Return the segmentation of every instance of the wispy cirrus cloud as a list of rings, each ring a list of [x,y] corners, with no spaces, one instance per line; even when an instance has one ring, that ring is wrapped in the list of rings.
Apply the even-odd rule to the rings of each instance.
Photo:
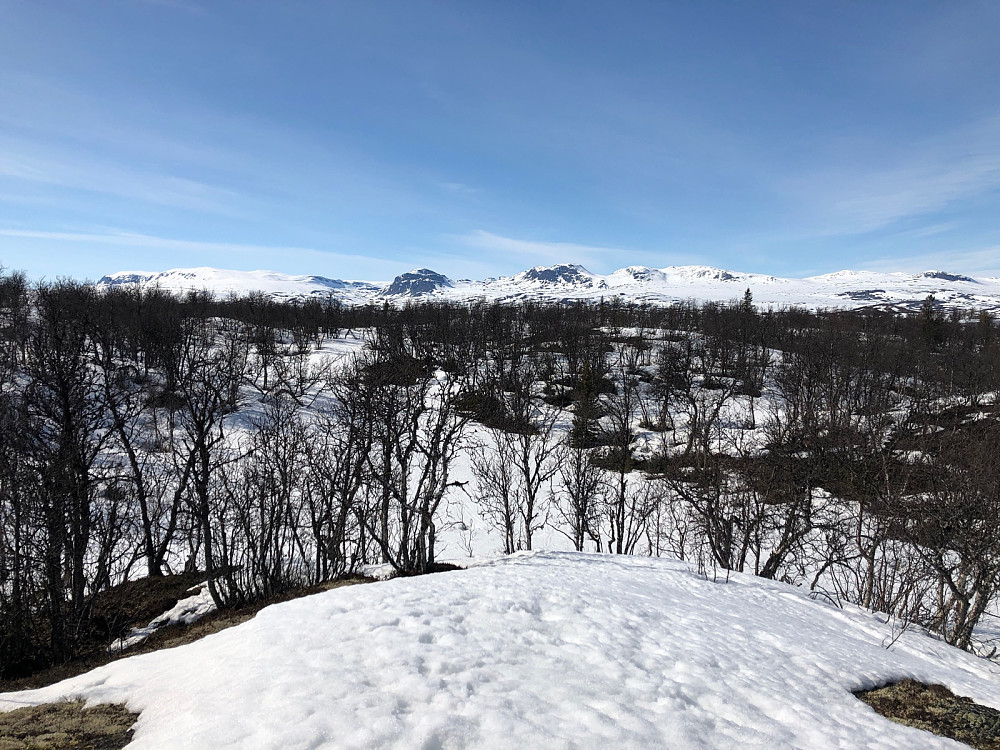
[[[149,6],[160,7],[173,10],[177,10],[201,16],[209,15],[206,8],[199,4],[185,0],[137,0],[140,4]]]
[[[324,255],[321,251],[310,248],[290,247],[176,239],[119,230],[110,230],[106,232],[64,232],[18,229],[0,228],[0,236],[72,242],[97,243],[108,245],[176,250],[205,251],[237,253],[249,251],[276,251]]]
[[[94,232],[62,232],[0,227],[0,237],[58,244],[63,247],[79,244],[121,248],[148,253],[154,258],[169,254],[173,265],[214,265],[245,268],[249,264],[264,264],[272,266],[277,258],[283,268],[273,269],[289,272],[291,267],[297,267],[297,272],[318,274],[329,273],[326,269],[343,267],[361,271],[355,277],[378,279],[391,278],[407,268],[405,263],[365,255],[327,251],[309,247],[223,242],[180,239],[113,229]],[[162,267],[149,269],[108,269],[108,272],[120,270],[166,270]],[[128,256],[133,259],[137,256],[134,252]]]
[[[862,269],[878,271],[915,271],[940,270],[992,277],[1000,277],[1000,246],[992,246],[983,248],[936,251],[901,257],[881,258],[859,264]]]
[[[1000,116],[930,138],[910,143],[896,152],[871,159],[872,163],[860,162],[857,156],[842,159],[846,164],[814,170],[788,179],[786,185],[808,209],[816,234],[829,235],[863,234],[884,229],[900,222],[936,214],[957,204],[1000,189]]]
[[[483,230],[476,230],[456,237],[460,242],[468,247],[504,256],[515,256],[522,265],[533,264],[578,263],[593,271],[605,272],[629,265],[639,264],[664,265],[692,260],[674,255],[662,254],[618,247],[591,245],[568,242],[559,242],[517,239],[496,234]]]
[[[477,195],[483,192],[481,189],[469,185],[461,182],[439,182],[438,185],[443,189],[452,193],[464,195]]]
[[[0,141],[0,176],[62,188],[103,194],[178,208],[217,213],[236,217],[242,213],[235,205],[239,196],[236,191],[187,177],[119,165],[111,161],[83,157],[77,153],[65,152],[61,154],[51,148],[45,152],[27,145]]]
[[[848,233],[858,233],[877,230],[901,220],[937,212],[957,201],[996,189],[1000,184],[1000,151],[995,154],[984,154],[960,158],[954,163],[936,163],[916,165],[866,176],[852,193],[831,205],[834,215],[845,219]]]

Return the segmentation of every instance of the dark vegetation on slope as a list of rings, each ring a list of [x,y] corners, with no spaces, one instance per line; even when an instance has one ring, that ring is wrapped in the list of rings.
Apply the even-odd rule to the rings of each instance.
[[[592,304],[438,304],[345,308],[331,299],[279,304],[260,295],[226,299],[112,288],[103,293],[72,281],[29,286],[21,276],[0,274],[0,677],[19,676],[84,655],[123,623],[101,605],[125,581],[203,570],[220,610],[237,611],[354,574],[369,563],[386,563],[401,575],[434,570],[448,502],[465,492],[508,551],[531,548],[538,529],[554,525],[580,550],[679,556],[706,568],[738,570],[822,589],[825,598],[892,613],[930,629],[960,648],[973,648],[973,628],[996,595],[1000,568],[1000,454],[994,398],[1000,387],[1000,333],[988,313],[942,313],[930,298],[918,314],[755,309],[751,300],[653,307],[610,300]],[[343,336],[364,337],[357,355],[325,368],[310,360],[317,347]],[[455,481],[453,465],[463,455],[471,461],[475,484]],[[571,425],[563,438],[558,410]],[[484,426],[473,442],[470,423]]]
[[[90,615],[78,634],[72,661],[53,665],[42,658],[24,661],[15,670],[13,664],[0,681],[0,689],[11,690],[48,684],[84,671],[109,661],[108,648],[113,641],[125,635],[134,627],[143,626],[172,607],[182,598],[188,595],[188,589],[205,580],[205,576],[193,573],[126,581],[99,593],[94,598]],[[33,673],[53,676],[38,683],[32,682],[22,683],[16,679]],[[45,637],[44,631],[33,636],[40,639]],[[44,628],[44,622],[37,622],[38,628]]]
[[[1000,750],[1000,711],[974,702],[971,698],[958,696],[942,685],[930,685],[908,679],[873,690],[856,693],[857,697],[883,716],[904,725],[920,729],[964,743],[978,750]]]

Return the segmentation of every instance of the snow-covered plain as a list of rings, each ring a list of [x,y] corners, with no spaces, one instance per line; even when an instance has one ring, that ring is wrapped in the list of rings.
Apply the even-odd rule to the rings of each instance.
[[[551,552],[522,554],[478,564],[467,570],[343,588],[266,608],[252,621],[186,646],[125,659],[45,689],[2,695],[2,709],[78,696],[93,702],[123,701],[140,713],[133,748],[769,748],[947,748],[961,745],[885,720],[855,698],[850,692],[907,677],[941,684],[988,705],[1000,708],[1000,667],[913,632],[900,633],[881,616],[812,600],[804,590],[739,574],[714,580],[682,562],[643,558]]]
[[[575,264],[562,264],[533,268],[508,277],[454,281],[428,269],[416,269],[389,282],[344,281],[318,276],[293,276],[271,271],[233,271],[210,268],[174,269],[161,272],[124,271],[101,277],[99,287],[131,285],[183,293],[206,289],[220,295],[258,291],[280,299],[333,298],[347,305],[386,301],[400,303],[415,299],[460,301],[483,300],[505,302],[524,300],[558,302],[572,300],[620,299],[657,304],[685,301],[728,301],[741,298],[749,288],[757,305],[852,309],[875,306],[896,309],[916,309],[932,293],[944,307],[1000,310],[1000,278],[977,278],[940,271],[916,273],[859,271],[845,271],[804,278],[782,278],[763,274],[732,271],[705,266],[674,266],[658,269],[633,265],[602,276]]]

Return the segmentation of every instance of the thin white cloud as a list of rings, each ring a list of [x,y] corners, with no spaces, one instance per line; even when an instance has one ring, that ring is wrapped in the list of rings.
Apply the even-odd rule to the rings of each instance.
[[[122,167],[106,162],[83,158],[75,154],[65,153],[59,158],[55,153],[45,154],[31,147],[19,148],[9,143],[0,142],[0,175],[42,184],[111,195],[163,205],[235,216],[241,215],[234,207],[238,194],[234,191],[183,177]]]
[[[178,10],[197,15],[204,16],[209,15],[203,6],[187,0],[138,0],[141,4],[153,6],[157,6],[175,10]]]
[[[11,228],[0,228],[0,237],[5,237],[73,244],[80,243],[172,253],[176,259],[180,253],[199,259],[197,265],[210,265],[229,255],[227,262],[245,266],[247,261],[272,263],[276,258],[285,264],[307,262],[311,264],[309,273],[321,274],[332,265],[356,268],[375,278],[391,278],[404,270],[406,264],[370,256],[325,251],[307,247],[263,245],[178,239],[112,229],[102,232],[58,232]],[[191,261],[166,260],[175,265]]]
[[[427,211],[435,200],[427,190],[429,182],[442,191],[439,173],[429,174],[416,185],[411,173],[403,175],[392,165],[325,130],[321,135],[277,117],[222,110],[158,91],[153,99],[110,90],[84,90],[47,77],[0,70],[0,88],[4,93],[4,107],[0,107],[0,175],[31,182],[39,186],[65,188],[241,219],[255,218],[289,202],[314,205],[319,196],[345,215],[376,210],[381,217],[389,204],[399,211]],[[453,181],[452,190],[474,187]],[[46,192],[64,197],[67,191],[50,189]]]
[[[893,156],[885,155],[882,165],[857,163],[857,156],[843,158],[847,165],[816,170],[789,180],[787,187],[808,207],[806,221],[812,223],[813,235],[842,235],[861,234],[883,229],[901,221],[931,215],[948,209],[957,203],[997,190],[1000,186],[1000,118],[991,118],[973,125],[914,143]]]
[[[854,232],[873,231],[890,225],[897,221],[938,211],[957,201],[995,189],[1000,183],[1000,153],[961,160],[953,165],[935,164],[922,165],[869,176],[854,195],[842,199],[833,205],[834,215],[847,219]]]
[[[459,182],[439,182],[438,185],[443,189],[450,192],[465,195],[476,195],[482,193],[481,189]]]
[[[650,253],[614,247],[588,245],[576,243],[524,240],[506,237],[482,230],[476,230],[457,237],[461,242],[469,247],[502,255],[514,255],[521,259],[519,262],[543,265],[562,263],[575,263],[583,265],[593,271],[610,270],[624,266],[640,263],[644,257],[649,262]],[[655,263],[662,264],[664,259],[658,255]]]
[[[172,250],[226,252],[237,253],[249,251],[288,252],[324,254],[320,251],[308,248],[213,242],[174,239],[139,233],[113,230],[106,233],[62,232],[14,229],[0,229],[0,236],[73,242],[98,243],[109,245],[152,248]]]
[[[238,143],[252,135],[259,140],[265,137],[257,124],[245,116],[194,107],[183,100],[151,110],[150,101],[107,90],[92,92],[45,77],[0,69],[0,89],[4,90],[6,106],[0,110],[0,133],[4,133],[4,151],[22,155],[32,161],[42,157],[64,162],[67,156],[95,154],[115,155],[122,164],[157,162],[197,168],[223,169],[249,165],[252,161],[238,150]]]
[[[938,251],[902,257],[881,258],[860,264],[860,268],[875,271],[907,271],[918,272],[932,270],[939,270],[970,275],[990,277],[1000,277],[1000,245],[985,248],[948,251]]]
[[[496,265],[506,256],[516,256],[521,271],[527,265],[548,265],[560,263],[573,263],[582,265],[595,272],[606,273],[631,265],[644,265],[655,267],[706,262],[702,256],[690,253],[657,252],[610,246],[589,245],[577,243],[514,239],[482,230],[476,230],[457,237],[460,242],[468,247],[496,253],[492,265]]]
[[[956,229],[958,225],[953,222],[940,223],[927,225],[910,230],[906,230],[898,233],[895,236],[902,239],[920,239],[950,232]]]

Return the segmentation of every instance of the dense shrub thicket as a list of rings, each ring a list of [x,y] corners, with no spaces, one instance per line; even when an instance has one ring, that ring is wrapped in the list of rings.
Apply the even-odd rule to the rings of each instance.
[[[918,314],[755,309],[752,300],[654,307],[611,300],[593,304],[428,304],[346,308],[329,299],[279,304],[260,295],[222,299],[115,288],[103,291],[76,282],[30,285],[18,274],[0,275],[0,675],[11,676],[72,656],[81,642],[96,637],[92,605],[99,592],[130,578],[198,569],[206,572],[217,604],[230,607],[353,572],[364,563],[388,563],[404,574],[431,568],[443,523],[461,523],[444,512],[450,499],[467,495],[507,550],[530,549],[539,529],[555,527],[579,550],[678,556],[705,572],[733,570],[804,584],[837,603],[850,602],[924,625],[961,648],[974,647],[973,629],[995,601],[1000,574],[1000,444],[995,409],[1000,380],[1000,337],[989,314],[941,313],[930,298]],[[322,345],[346,336],[365,343],[331,364],[313,356]],[[474,481],[456,481],[455,462],[468,459]]]

